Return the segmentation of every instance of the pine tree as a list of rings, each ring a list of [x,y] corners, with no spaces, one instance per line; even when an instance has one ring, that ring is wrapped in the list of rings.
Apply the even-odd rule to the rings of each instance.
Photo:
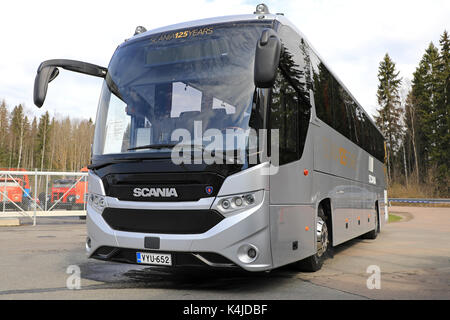
[[[450,37],[447,31],[445,30],[440,39],[440,58],[441,78],[443,86],[443,103],[448,115],[449,108],[450,102]]]
[[[36,155],[37,134],[38,130],[37,118],[33,116],[33,120],[31,125],[30,134],[30,143],[29,147],[30,149],[30,153],[29,160],[27,168],[31,169],[36,168],[36,164],[38,163]]]
[[[405,107],[404,120],[406,127],[406,134],[405,140],[409,139],[412,146],[412,157],[414,162],[415,180],[416,184],[419,185],[419,166],[418,162],[417,141],[417,133],[419,129],[417,126],[417,115],[416,104],[414,96],[411,90],[408,93],[405,103]]]
[[[24,128],[24,121],[25,117],[24,114],[23,107],[20,103],[18,106],[15,106],[11,114],[11,126],[10,130],[11,134],[13,148],[11,156],[12,161],[10,165],[19,168],[21,163],[22,157],[23,146]]]
[[[38,128],[36,150],[36,154],[38,155],[39,163],[39,167],[41,171],[45,168],[48,168],[48,161],[46,161],[48,157],[49,141],[48,143],[51,126],[50,128],[50,117],[48,111],[43,115],[41,116],[39,121]],[[35,164],[38,165],[38,163]]]
[[[420,161],[421,171],[424,172],[431,167],[430,160],[432,138],[433,122],[432,120],[433,106],[432,102],[434,85],[432,79],[434,77],[433,70],[435,70],[437,63],[438,51],[431,42],[420,62],[413,75],[412,90],[416,103],[416,107],[418,118],[418,126],[420,129],[418,133],[418,147],[421,157]]]
[[[400,98],[399,91],[401,83],[401,78],[399,78],[399,72],[396,71],[395,64],[391,59],[387,53],[379,65],[378,75],[379,85],[378,84],[377,98],[380,109],[377,110],[379,115],[375,117],[376,123],[383,133],[387,140],[387,154],[388,162],[387,166],[388,170],[388,180],[390,181],[393,175],[393,157],[399,148],[399,144],[402,134],[401,117]]]
[[[22,160],[20,166],[20,167],[24,168],[28,168],[29,166],[29,157],[31,141],[30,136],[31,125],[29,121],[27,116],[24,117],[23,128],[23,151]]]
[[[436,146],[436,150],[434,153],[438,176],[438,180],[439,188],[442,194],[446,195],[450,194],[450,167],[449,163],[450,155],[450,100],[450,40],[448,32],[445,30],[440,39],[440,52],[437,72],[438,84],[436,92],[436,133],[437,137]]]
[[[420,162],[421,172],[425,172],[429,175],[430,171],[434,171],[436,180],[433,184],[436,192],[445,195],[450,194],[449,183],[449,169],[448,160],[450,156],[449,110],[450,74],[450,42],[448,33],[445,30],[440,40],[440,50],[430,43],[415,72],[413,82],[412,91],[417,112],[417,120],[418,126],[417,143],[418,153],[420,156]]]
[[[9,151],[7,148],[8,146],[7,139],[8,141],[9,129],[9,112],[6,106],[6,102],[3,99],[0,105],[0,167],[5,167],[7,162]]]

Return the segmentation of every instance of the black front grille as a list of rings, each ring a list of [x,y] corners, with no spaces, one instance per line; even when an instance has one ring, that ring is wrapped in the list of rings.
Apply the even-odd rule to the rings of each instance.
[[[54,201],[61,199],[63,197],[64,193],[53,193]]]
[[[225,218],[221,214],[214,210],[152,210],[130,209],[106,208],[102,215],[104,219],[112,229],[120,231],[147,233],[174,234],[198,234],[206,232]]]

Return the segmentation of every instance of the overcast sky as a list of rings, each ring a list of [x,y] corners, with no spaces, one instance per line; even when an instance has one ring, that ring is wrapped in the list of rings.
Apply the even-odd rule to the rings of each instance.
[[[5,99],[10,108],[21,103],[38,115],[47,110],[54,115],[96,119],[95,115],[102,79],[90,77],[61,70],[59,77],[49,86],[46,102],[40,111],[35,107],[32,100],[34,79],[37,68],[42,61],[57,58],[65,58],[86,61],[106,67],[117,45],[132,36],[137,25],[143,25],[149,30],[171,24],[216,16],[252,13],[259,1],[220,0],[160,1],[97,1],[93,0],[61,1],[42,0],[38,1],[15,1],[1,1],[0,10],[0,100]],[[285,0],[281,1],[265,1],[272,13],[281,12],[303,32],[313,46],[367,111],[373,116],[376,109],[377,72],[379,63],[386,52],[390,54],[403,78],[410,78],[430,41],[438,45],[439,38],[445,29],[450,30],[450,0]]]

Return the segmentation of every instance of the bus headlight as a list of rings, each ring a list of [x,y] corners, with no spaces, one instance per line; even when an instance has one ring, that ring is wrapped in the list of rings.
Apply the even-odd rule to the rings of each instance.
[[[88,197],[88,201],[91,206],[99,213],[101,214],[106,207],[107,207],[107,203],[106,198],[107,197],[99,195],[91,193],[90,193]]]
[[[213,204],[213,208],[226,215],[233,214],[256,206],[263,202],[264,194],[264,190],[240,194],[221,197],[218,197]]]

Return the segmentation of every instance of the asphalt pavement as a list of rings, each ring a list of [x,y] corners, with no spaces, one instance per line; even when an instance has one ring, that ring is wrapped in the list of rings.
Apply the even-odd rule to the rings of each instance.
[[[215,299],[222,300],[247,299],[450,299],[450,208],[400,207],[391,207],[389,212],[403,217],[401,221],[387,224],[376,240],[354,239],[335,248],[333,257],[328,259],[320,271],[313,273],[300,272],[290,265],[270,272],[254,274],[235,272],[183,272],[171,273],[152,267],[104,262],[86,258],[84,248],[86,229],[84,221],[77,218],[39,218],[37,226],[32,226],[27,220],[20,227],[0,227],[0,299]],[[81,277],[79,283],[73,276],[79,272]],[[373,278],[375,271],[380,271],[379,278]]]

